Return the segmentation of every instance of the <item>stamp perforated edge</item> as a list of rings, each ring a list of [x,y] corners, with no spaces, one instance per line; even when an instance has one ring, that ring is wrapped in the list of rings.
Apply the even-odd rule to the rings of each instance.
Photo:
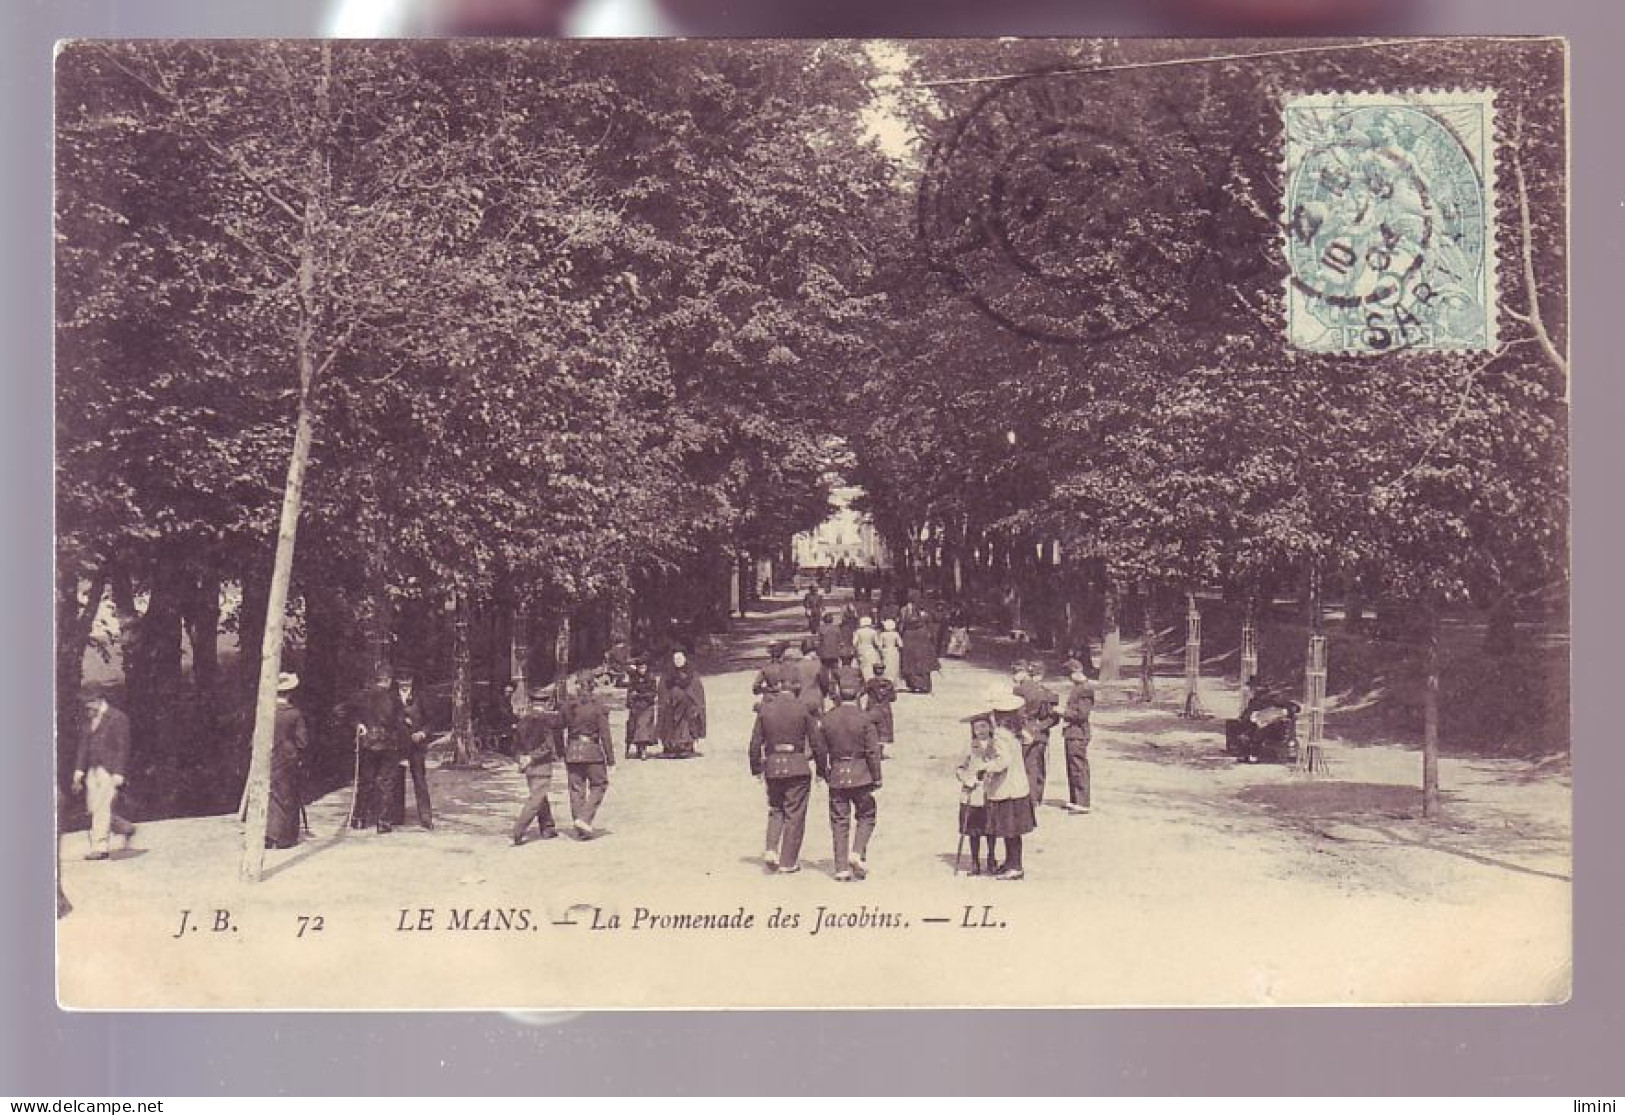
[[[1281,305],[1283,313],[1283,340],[1288,351],[1310,355],[1341,356],[1391,356],[1417,353],[1415,348],[1402,348],[1383,353],[1367,349],[1314,350],[1298,344],[1292,334],[1295,300],[1301,296],[1294,285],[1289,253],[1290,216],[1287,212],[1288,187],[1293,169],[1293,148],[1287,114],[1295,108],[1330,108],[1364,105],[1403,104],[1426,109],[1445,98],[1477,100],[1486,111],[1481,163],[1476,161],[1485,194],[1483,209],[1485,222],[1484,279],[1486,330],[1484,346],[1433,346],[1422,352],[1496,351],[1500,348],[1499,325],[1500,284],[1498,235],[1502,209],[1498,177],[1499,147],[1504,141],[1494,88],[1439,87],[1432,86],[1352,90],[1317,90],[1286,94],[1280,99],[1281,137],[1281,210],[1278,221],[1281,257],[1286,264]],[[1440,118],[1440,124],[1455,133],[1449,122]],[[1475,157],[1471,148],[1462,143],[1470,158]]]

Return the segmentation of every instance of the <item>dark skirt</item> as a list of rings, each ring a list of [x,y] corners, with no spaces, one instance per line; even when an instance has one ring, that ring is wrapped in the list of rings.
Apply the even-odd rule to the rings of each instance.
[[[984,835],[987,831],[987,807],[983,805],[973,805],[962,802],[960,806],[959,819],[959,832],[963,835]]]
[[[1014,799],[988,802],[986,808],[986,834],[1002,838],[1023,836],[1037,828],[1036,816],[1030,795]]]

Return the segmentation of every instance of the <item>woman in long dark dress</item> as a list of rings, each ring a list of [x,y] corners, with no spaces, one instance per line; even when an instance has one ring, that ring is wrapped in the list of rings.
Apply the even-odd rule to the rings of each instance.
[[[706,735],[707,719],[706,698],[700,678],[689,663],[685,653],[680,651],[673,653],[671,669],[660,679],[657,729],[662,748],[662,758],[690,758],[697,754],[696,745],[703,743]]]
[[[298,844],[301,834],[301,813],[302,803],[301,769],[302,756],[308,745],[308,732],[303,714],[291,704],[291,693],[300,684],[296,674],[282,673],[278,682],[271,761],[271,770],[267,830],[264,844],[269,848],[290,848]]]
[[[659,685],[657,679],[649,672],[647,660],[643,655],[633,657],[628,668],[626,687],[627,720],[625,742],[626,758],[636,757],[641,760],[647,758],[647,749],[659,741],[658,725]]]
[[[900,664],[902,680],[911,693],[930,693],[932,689],[931,672],[937,665],[934,642],[935,634],[925,613],[911,605],[914,614],[908,619],[902,633]]]

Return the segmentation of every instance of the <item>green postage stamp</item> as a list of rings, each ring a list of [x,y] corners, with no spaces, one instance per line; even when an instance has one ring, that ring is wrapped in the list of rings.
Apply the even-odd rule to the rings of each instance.
[[[1332,354],[1378,354],[1402,350],[1469,350],[1494,348],[1496,340],[1495,200],[1493,94],[1492,90],[1316,93],[1294,97],[1285,104],[1284,226],[1289,275],[1286,286],[1287,328],[1291,344],[1299,349]]]

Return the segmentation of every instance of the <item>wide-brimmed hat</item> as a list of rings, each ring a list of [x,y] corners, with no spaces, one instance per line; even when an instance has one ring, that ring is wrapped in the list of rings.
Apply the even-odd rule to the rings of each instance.
[[[887,631],[894,631],[897,626],[897,620],[890,618],[883,619],[883,628]]]
[[[279,694],[291,691],[299,686],[300,680],[297,674],[292,672],[283,672],[279,674],[276,690]]]
[[[395,684],[415,684],[415,673],[411,670],[407,669],[403,669],[395,672],[393,679]]]
[[[1022,698],[1001,686],[991,688],[985,697],[984,707],[993,712],[1006,713],[1021,711],[1025,703]]]
[[[859,627],[873,627],[873,618],[868,615],[863,615],[859,617]]]

